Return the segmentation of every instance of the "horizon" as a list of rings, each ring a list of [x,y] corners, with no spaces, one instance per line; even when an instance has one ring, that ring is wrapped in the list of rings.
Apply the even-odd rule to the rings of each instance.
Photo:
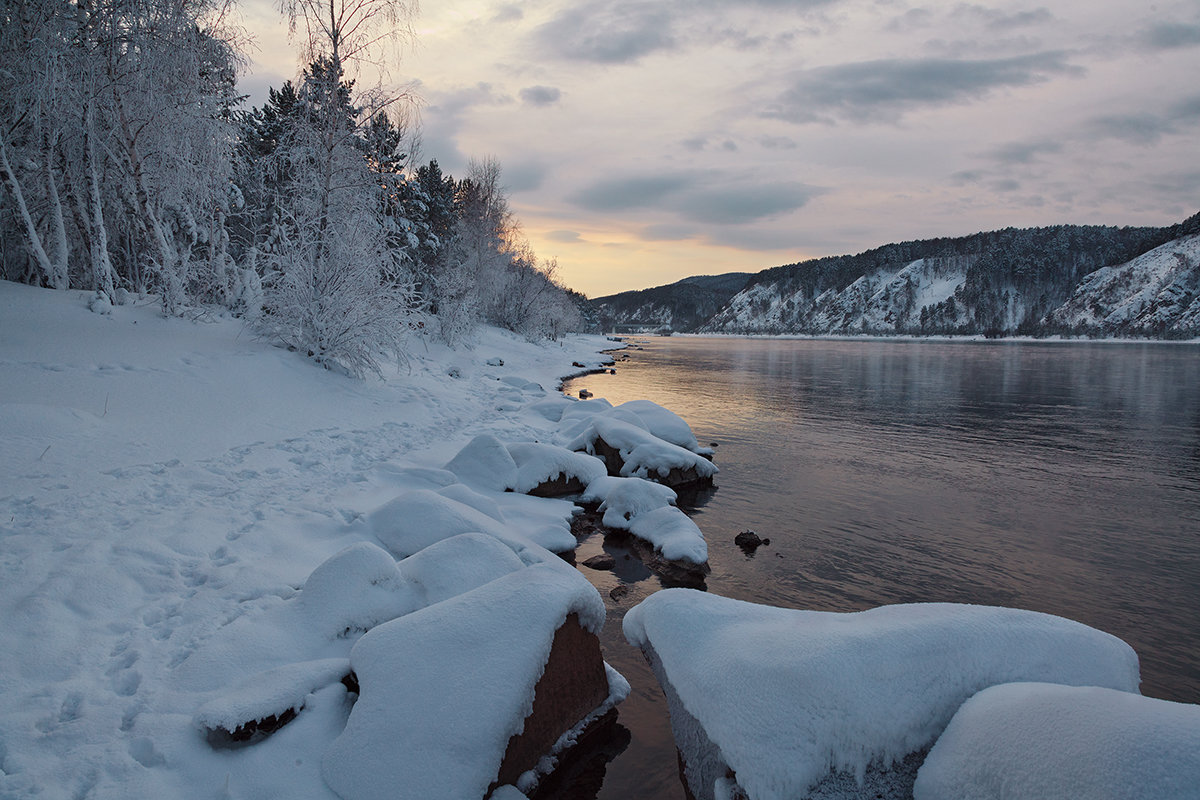
[[[420,163],[436,158],[447,173],[463,176],[468,158],[497,157],[514,211],[537,254],[559,260],[561,280],[591,297],[665,285],[693,275],[748,272],[915,239],[964,236],[977,231],[1056,225],[1167,226],[1200,208],[1200,170],[1196,166],[1200,94],[1185,77],[1200,72],[1200,8],[1179,0],[1142,6],[1062,0],[1004,8],[965,3],[927,7],[898,0],[747,0],[733,5],[660,3],[545,0],[533,3],[453,2],[423,9],[413,21],[414,41],[388,60],[391,86],[411,86],[422,99]],[[298,71],[300,48],[268,0],[252,0],[241,8],[245,27],[258,41],[241,86],[253,105]]]

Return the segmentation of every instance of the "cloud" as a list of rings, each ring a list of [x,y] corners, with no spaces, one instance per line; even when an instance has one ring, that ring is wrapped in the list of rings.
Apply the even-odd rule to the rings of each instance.
[[[1196,95],[1173,104],[1164,114],[1156,114],[1151,112],[1103,115],[1095,117],[1088,122],[1087,131],[1091,138],[1112,138],[1138,145],[1154,145],[1166,135],[1179,133],[1189,129],[1200,119],[1200,95]]]
[[[547,170],[545,166],[538,163],[526,161],[503,165],[503,182],[506,188],[512,193],[536,190],[542,187],[546,178]]]
[[[1143,32],[1140,38],[1143,44],[1153,50],[1163,50],[1180,49],[1200,46],[1200,24],[1172,23],[1161,23],[1150,27]]]
[[[1063,148],[1060,142],[1048,140],[1042,141],[1018,142],[1005,144],[988,151],[985,155],[992,160],[1008,165],[1033,163],[1042,154],[1059,154]]]
[[[913,109],[966,103],[984,97],[997,89],[1026,86],[1044,82],[1057,75],[1078,74],[1081,70],[1068,64],[1063,52],[1044,52],[1031,55],[1006,58],[973,60],[936,58],[918,59],[885,59],[809,69],[796,74],[777,105],[764,111],[764,116],[800,123],[826,121],[822,114],[831,114],[858,122],[882,121],[894,122]]]
[[[1043,7],[1030,10],[1011,12],[1005,10],[977,5],[964,5],[957,7],[951,15],[951,19],[972,19],[982,24],[985,29],[992,31],[1004,31],[1016,28],[1038,25],[1055,20],[1054,15],[1047,9]]]
[[[429,103],[422,112],[421,119],[422,150],[427,158],[436,158],[447,172],[463,171],[466,167],[467,158],[458,148],[457,141],[459,130],[465,125],[465,118],[473,108],[511,104],[512,97],[498,93],[489,83],[481,82],[472,86],[439,93],[429,93]]]
[[[682,224],[663,223],[645,226],[639,237],[646,241],[682,241],[696,238],[697,232],[693,226]]]
[[[672,31],[672,16],[669,8],[658,2],[588,2],[566,8],[555,18],[539,27],[534,35],[538,45],[563,58],[604,63],[630,63],[656,51],[673,49],[676,43]]]
[[[628,64],[654,53],[673,50],[698,42],[726,44],[744,50],[786,44],[794,39],[795,33],[778,30],[779,16],[784,12],[803,14],[841,2],[837,0],[649,0],[586,0],[568,6],[534,32],[533,45],[564,59],[609,64]],[[749,32],[728,24],[728,19],[738,11],[738,7],[768,9],[775,18],[776,27],[768,34]]]
[[[624,209],[653,207],[661,204],[666,197],[694,184],[694,177],[682,174],[662,174],[601,180],[577,193],[569,199],[584,209],[592,211],[614,211]]]
[[[689,223],[728,225],[744,224],[796,210],[828,190],[799,182],[751,182],[744,178],[715,171],[701,173],[671,173],[601,180],[568,199],[586,210],[596,212],[651,209],[672,213]],[[646,230],[668,231],[671,237],[680,231],[676,228],[656,228],[652,226]]]
[[[543,107],[552,105],[558,102],[561,97],[561,91],[555,87],[537,85],[529,87],[520,90],[519,95],[520,99],[528,105]]]
[[[822,189],[801,183],[782,183],[744,186],[717,186],[700,191],[689,192],[671,205],[687,219],[697,223],[716,224],[742,224],[776,216],[799,209],[815,197],[826,192]]]
[[[758,143],[764,148],[772,150],[794,150],[798,148],[797,142],[789,137],[779,136],[764,135],[758,138]]]
[[[520,6],[515,4],[506,4],[498,7],[491,21],[496,23],[520,22],[524,17],[524,13]]]
[[[544,237],[548,240],[558,243],[569,244],[574,244],[584,242],[579,232],[570,230],[555,230],[547,233]]]

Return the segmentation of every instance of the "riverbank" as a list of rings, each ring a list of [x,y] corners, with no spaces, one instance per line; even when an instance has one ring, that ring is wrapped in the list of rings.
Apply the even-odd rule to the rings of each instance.
[[[105,316],[88,311],[85,292],[56,292],[0,282],[0,598],[0,797],[265,797],[328,800],[335,797],[319,772],[322,754],[346,723],[347,708],[328,693],[259,747],[213,751],[196,725],[239,698],[213,683],[248,664],[288,663],[300,634],[267,622],[304,617],[302,597],[318,573],[326,583],[345,548],[374,541],[371,515],[402,493],[447,483],[443,467],[474,437],[487,434],[509,443],[547,437],[554,425],[531,407],[548,398],[574,362],[599,369],[613,343],[596,336],[570,336],[556,343],[534,344],[493,328],[481,331],[471,347],[455,350],[415,337],[406,363],[392,365],[379,380],[354,381],[258,339],[236,319],[163,319],[154,304],[115,307]],[[569,536],[570,503],[511,495],[502,513],[510,527]],[[304,639],[322,659],[348,651],[354,638]],[[366,590],[351,581],[333,593],[358,614]],[[486,507],[464,488],[450,494]],[[565,608],[581,607],[576,583]],[[583,620],[597,630],[602,620],[593,612]]]

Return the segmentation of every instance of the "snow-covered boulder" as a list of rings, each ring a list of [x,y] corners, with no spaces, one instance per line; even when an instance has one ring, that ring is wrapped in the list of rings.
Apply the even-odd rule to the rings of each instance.
[[[526,566],[513,550],[494,537],[478,533],[464,533],[441,541],[427,547],[397,563],[396,568],[408,593],[417,607],[425,607],[464,593]]]
[[[517,466],[504,444],[495,436],[484,434],[475,437],[446,465],[446,469],[456,475],[463,482],[474,487],[500,491],[512,490],[515,486],[517,478]]]
[[[675,506],[676,494],[670,487],[639,478],[619,478],[605,475],[592,481],[580,498],[583,503],[599,503],[598,511],[604,512],[601,521],[604,526],[627,531],[650,544],[667,560],[688,562],[699,565],[707,562],[707,546],[702,533],[696,524]]]
[[[673,411],[651,401],[642,399],[629,401],[617,406],[615,410],[631,413],[641,420],[647,430],[658,438],[697,453],[711,453],[711,448],[701,448],[695,436],[687,422]]]
[[[914,788],[914,800],[1004,800],[1022,798],[1045,800],[1076,800],[1080,798],[1120,798],[1124,800],[1182,800],[1200,795],[1200,706],[1166,701],[1099,687],[1072,687],[1041,683],[1012,683],[981,690],[960,708],[921,766]]]
[[[639,477],[657,481],[673,487],[709,483],[719,470],[711,461],[696,453],[657,437],[647,430],[606,414],[594,416],[587,427],[569,444],[569,448],[601,456],[606,462],[608,474],[625,477]]]
[[[604,605],[596,591],[578,572],[564,564],[545,563],[513,572],[474,590],[377,627],[361,638],[350,655],[361,693],[343,732],[323,756],[322,773],[328,785],[345,800],[416,798],[423,800],[483,798],[493,786],[511,784],[526,789],[530,771],[581,723],[610,709],[627,694],[628,684],[603,664],[597,636],[604,622]]]
[[[643,650],[668,698],[673,732],[685,765],[686,781],[697,800],[712,800],[715,783],[732,771],[738,788],[752,800],[792,800],[808,796],[827,780],[841,780],[852,789],[863,786],[863,778],[909,756],[904,773],[885,778],[910,785],[917,764],[911,756],[931,746],[966,699],[985,687],[1019,680],[1101,686],[1135,693],[1139,682],[1137,654],[1120,639],[1070,620],[1035,612],[993,607],[947,604],[892,605],[855,613],[802,611],[753,604],[686,589],[669,589],[656,593],[628,612],[624,620],[625,637]]]
[[[531,528],[518,531],[466,504],[425,488],[404,493],[369,514],[367,520],[370,529],[390,552],[400,558],[405,558],[439,541],[464,533],[483,533],[493,536],[506,544],[519,554],[531,544],[558,553],[574,549],[576,542],[570,533],[551,527]]]
[[[416,609],[419,605],[414,593],[405,586],[395,559],[385,550],[369,542],[359,542],[348,547],[326,560],[311,573],[296,600],[306,621],[325,636],[333,638],[367,630],[376,625]]]
[[[553,445],[534,442],[520,442],[507,445],[508,452],[517,465],[517,479],[514,488],[517,492],[546,497],[580,492],[594,479],[606,474],[605,465],[594,457]]]

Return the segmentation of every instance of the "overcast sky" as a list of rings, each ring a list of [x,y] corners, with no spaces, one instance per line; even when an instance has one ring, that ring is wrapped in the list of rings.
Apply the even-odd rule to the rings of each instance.
[[[1137,225],[1174,223],[1200,210],[1200,0],[1065,0],[1026,3],[923,3],[892,0],[425,0],[415,21],[416,41],[391,57],[390,84],[413,83],[421,101],[422,157],[461,177],[469,157],[497,157],[525,234],[540,256],[557,257],[564,282],[592,296],[668,283],[689,275],[758,270],[813,257],[857,252],[889,242],[1060,223]],[[257,41],[243,86],[257,104],[269,86],[295,75],[298,46],[288,41],[269,0],[245,0],[242,17]]]

